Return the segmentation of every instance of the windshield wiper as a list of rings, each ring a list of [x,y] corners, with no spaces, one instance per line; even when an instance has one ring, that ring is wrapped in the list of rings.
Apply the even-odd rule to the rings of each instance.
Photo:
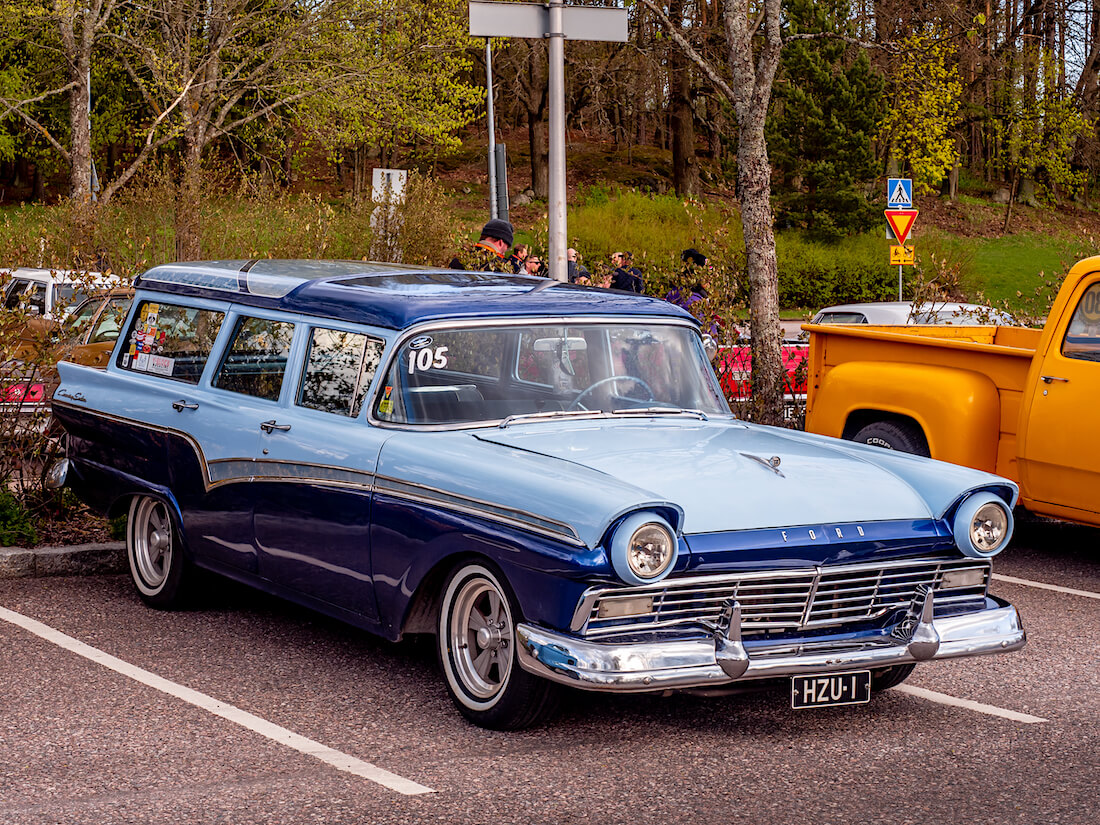
[[[532,421],[547,420],[566,417],[572,418],[577,417],[597,417],[607,415],[601,411],[577,409],[579,410],[557,410],[532,413],[516,414],[506,417],[499,423],[498,427],[504,429],[512,423],[523,421]]]
[[[709,417],[702,410],[694,409],[685,409],[673,407],[648,407],[646,408],[628,408],[611,411],[611,415],[620,416],[676,415],[684,415],[693,416],[705,421],[709,421]]]
[[[529,421],[550,420],[560,418],[602,418],[635,416],[670,415],[683,415],[696,417],[704,421],[709,421],[707,414],[700,410],[694,409],[684,409],[673,407],[648,407],[646,408],[633,408],[610,411],[596,410],[561,410],[511,415],[502,420],[497,426],[502,429],[513,423]]]

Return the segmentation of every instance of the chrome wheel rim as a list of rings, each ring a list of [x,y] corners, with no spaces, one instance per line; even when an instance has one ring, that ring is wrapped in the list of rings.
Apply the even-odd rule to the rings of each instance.
[[[150,498],[143,498],[137,506],[131,518],[131,554],[138,576],[143,584],[152,591],[160,589],[167,579],[171,567],[173,539],[171,521],[166,508],[162,503]]]
[[[478,577],[466,582],[456,595],[451,615],[451,647],[456,675],[464,688],[474,697],[485,700],[500,692],[505,685],[511,670],[513,638],[512,618],[504,595],[491,581]]]

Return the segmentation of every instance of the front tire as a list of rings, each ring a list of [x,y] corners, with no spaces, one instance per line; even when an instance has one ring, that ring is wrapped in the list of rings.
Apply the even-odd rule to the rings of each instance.
[[[912,674],[916,664],[903,664],[872,671],[871,678],[871,691],[878,692],[895,687],[905,681]]]
[[[127,520],[126,545],[131,576],[140,597],[148,605],[162,610],[181,606],[185,594],[189,570],[189,565],[183,555],[181,538],[168,506],[160,499],[140,494],[132,499]]]
[[[515,640],[519,610],[503,576],[480,562],[459,565],[448,577],[440,607],[437,628],[437,648],[447,688],[457,708],[468,720],[482,727],[498,730],[517,730],[532,726],[544,719],[557,707],[558,687],[525,671],[518,665]]]
[[[856,433],[853,441],[892,450],[930,457],[930,451],[927,442],[919,426],[913,423],[904,421],[877,421],[865,426]]]

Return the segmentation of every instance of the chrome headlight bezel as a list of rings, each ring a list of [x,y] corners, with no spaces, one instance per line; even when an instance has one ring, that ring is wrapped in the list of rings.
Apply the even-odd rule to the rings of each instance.
[[[666,520],[653,512],[633,513],[622,521],[616,529],[610,543],[610,553],[612,565],[616,573],[624,582],[634,585],[650,584],[659,581],[670,573],[677,560],[678,550],[676,533]],[[647,537],[651,539],[647,544],[652,545],[655,538],[665,547],[660,551],[661,559],[656,567],[639,564],[639,554],[635,545],[639,540]]]
[[[953,524],[953,533],[957,547],[966,556],[979,559],[989,559],[1001,552],[1011,540],[1014,523],[1011,507],[1000,497],[990,492],[978,492],[964,499],[957,508]]]

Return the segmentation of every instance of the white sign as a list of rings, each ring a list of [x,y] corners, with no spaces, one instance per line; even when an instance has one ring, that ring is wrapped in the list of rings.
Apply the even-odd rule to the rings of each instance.
[[[395,204],[403,203],[406,183],[408,174],[407,170],[400,170],[376,168],[373,170],[372,187],[372,202],[381,203],[387,202]]]
[[[485,0],[469,0],[470,34],[474,36],[543,39],[550,31],[550,13],[548,5],[531,3],[504,3]],[[626,9],[588,6],[565,6],[562,10],[562,31],[566,39],[599,41],[624,42],[628,40],[628,18]]]

